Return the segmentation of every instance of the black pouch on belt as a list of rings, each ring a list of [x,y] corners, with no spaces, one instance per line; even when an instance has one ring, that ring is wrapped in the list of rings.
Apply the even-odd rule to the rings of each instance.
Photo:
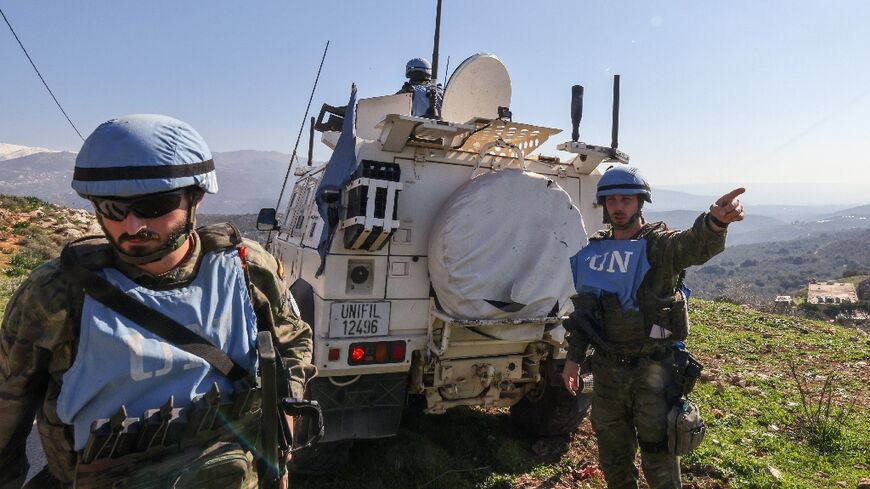
[[[674,351],[674,382],[681,397],[687,396],[693,389],[697,380],[700,376],[703,366],[686,350],[681,349]]]

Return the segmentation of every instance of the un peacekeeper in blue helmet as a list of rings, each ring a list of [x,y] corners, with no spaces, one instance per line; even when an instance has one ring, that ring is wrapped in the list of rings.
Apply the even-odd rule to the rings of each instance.
[[[598,439],[599,458],[609,488],[637,487],[638,470],[633,463],[639,446],[645,478],[651,488],[681,488],[679,457],[671,453],[668,444],[668,413],[682,395],[675,395],[675,348],[681,348],[688,335],[687,292],[682,283],[682,274],[687,267],[704,263],[724,249],[727,226],[744,218],[744,210],[737,197],[746,190],[737,188],[719,198],[686,231],[669,230],[663,222],[646,223],[642,215],[643,204],[652,202],[650,186],[637,168],[619,165],[606,170],[597,184],[597,202],[604,207],[604,222],[610,226],[592,235],[588,244],[571,260],[577,294],[574,298],[575,310],[564,323],[569,347],[563,374],[564,385],[575,396],[580,383],[579,368],[590,345],[595,348],[590,362],[594,381],[591,421]]]
[[[443,87],[439,84],[435,84],[432,79],[432,66],[430,62],[424,58],[414,58],[406,62],[405,75],[408,80],[397,93],[409,93],[413,94],[411,115],[433,117],[440,113],[440,109],[443,97]],[[435,106],[434,111],[431,107],[431,96],[435,96]]]
[[[202,137],[186,123],[163,115],[131,115],[104,122],[87,138],[77,158],[71,187],[90,201],[105,235],[68,244],[61,257],[36,268],[8,302],[0,337],[0,487],[20,487],[29,466],[23,448],[35,414],[47,465],[29,485],[36,487],[126,487],[134,481],[137,487],[250,487],[258,482],[258,464],[251,453],[259,439],[260,413],[256,377],[258,365],[256,334],[260,330],[273,331],[286,368],[286,395],[302,398],[306,379],[311,376],[311,330],[292,310],[279,263],[256,242],[242,238],[233,225],[221,224],[194,229],[196,208],[205,194],[219,190],[212,155]],[[194,349],[168,338],[193,339]],[[155,316],[164,329],[154,328]]]

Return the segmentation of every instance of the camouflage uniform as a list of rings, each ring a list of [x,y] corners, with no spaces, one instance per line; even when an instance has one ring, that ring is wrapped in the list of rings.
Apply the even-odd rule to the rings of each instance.
[[[14,294],[6,309],[0,336],[0,487],[19,487],[28,468],[24,447],[35,416],[51,474],[66,486],[74,480],[77,456],[73,448],[72,427],[61,423],[57,413],[57,399],[62,387],[64,374],[73,364],[78,346],[78,337],[84,294],[62,270],[59,259],[54,259],[36,269]],[[315,368],[310,365],[312,346],[310,327],[294,314],[288,300],[287,290],[279,276],[279,263],[257,243],[244,239],[243,244],[247,249],[246,265],[249,273],[251,298],[261,327],[273,321],[279,342],[278,347],[289,373],[291,394],[295,397],[303,397],[304,384]],[[198,234],[193,232],[195,244],[189,258],[164,276],[155,277],[136,267],[117,260],[114,266],[142,286],[154,289],[180,287],[195,276],[202,247]],[[203,457],[247,457],[250,467],[251,457],[238,449],[229,454],[225,443],[217,443],[212,446],[185,453],[164,463],[173,467],[201,463]],[[162,467],[145,459],[140,472],[147,475]],[[204,487],[183,478],[179,487]],[[213,480],[210,487],[224,487]],[[271,317],[264,317],[264,311],[271,311]],[[137,484],[143,478],[131,477]]]
[[[609,348],[607,352],[597,350],[592,359],[592,370],[595,381],[592,406],[591,421],[598,438],[600,460],[609,488],[637,488],[638,471],[634,464],[636,450],[640,445],[644,474],[651,488],[681,488],[679,459],[667,452],[667,414],[670,407],[668,390],[672,380],[671,364],[674,340],[684,340],[688,332],[685,305],[677,288],[680,273],[689,266],[703,264],[724,249],[725,233],[712,231],[706,223],[706,213],[698,217],[692,228],[684,231],[667,230],[665,223],[645,223],[634,239],[645,239],[649,268],[635,295],[642,317],[643,329],[636,322],[633,330],[619,326],[630,312],[594,311],[603,326],[602,337]],[[591,340],[570,321],[566,321],[569,347],[568,358],[580,362]],[[652,323],[671,329],[672,335],[665,339],[649,338]],[[610,229],[594,234],[589,240],[614,239]],[[571,317],[577,317],[584,311],[577,311]]]

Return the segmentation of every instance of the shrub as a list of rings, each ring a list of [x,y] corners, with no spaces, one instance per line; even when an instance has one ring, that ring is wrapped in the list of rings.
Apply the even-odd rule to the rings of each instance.
[[[794,433],[822,452],[831,452],[838,451],[844,443],[844,430],[845,424],[854,407],[854,399],[844,407],[837,406],[833,401],[835,386],[839,379],[833,371],[824,377],[824,382],[822,387],[814,393],[807,376],[799,372],[792,360],[788,362],[791,380],[796,384],[800,398],[800,402],[794,425]]]
[[[56,207],[35,197],[28,197],[5,195],[0,194],[0,207],[17,212],[29,212],[45,206]]]
[[[844,269],[842,273],[841,278],[846,278],[850,277],[863,275],[867,274],[867,270],[862,269],[858,268],[850,268],[852,267]]]
[[[23,249],[10,260],[9,267],[4,270],[4,273],[8,276],[15,277],[29,274],[33,269],[43,263],[46,260],[42,256],[27,249]]]

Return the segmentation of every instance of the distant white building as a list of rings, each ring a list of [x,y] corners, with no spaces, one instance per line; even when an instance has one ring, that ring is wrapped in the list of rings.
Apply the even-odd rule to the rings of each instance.
[[[780,295],[775,298],[774,303],[774,312],[779,313],[786,313],[790,312],[794,304],[792,297],[788,295]]]
[[[846,303],[858,303],[858,298],[854,284],[848,283],[844,283],[817,281],[811,281],[808,286],[808,293],[807,302],[811,304],[824,305],[832,305]]]

